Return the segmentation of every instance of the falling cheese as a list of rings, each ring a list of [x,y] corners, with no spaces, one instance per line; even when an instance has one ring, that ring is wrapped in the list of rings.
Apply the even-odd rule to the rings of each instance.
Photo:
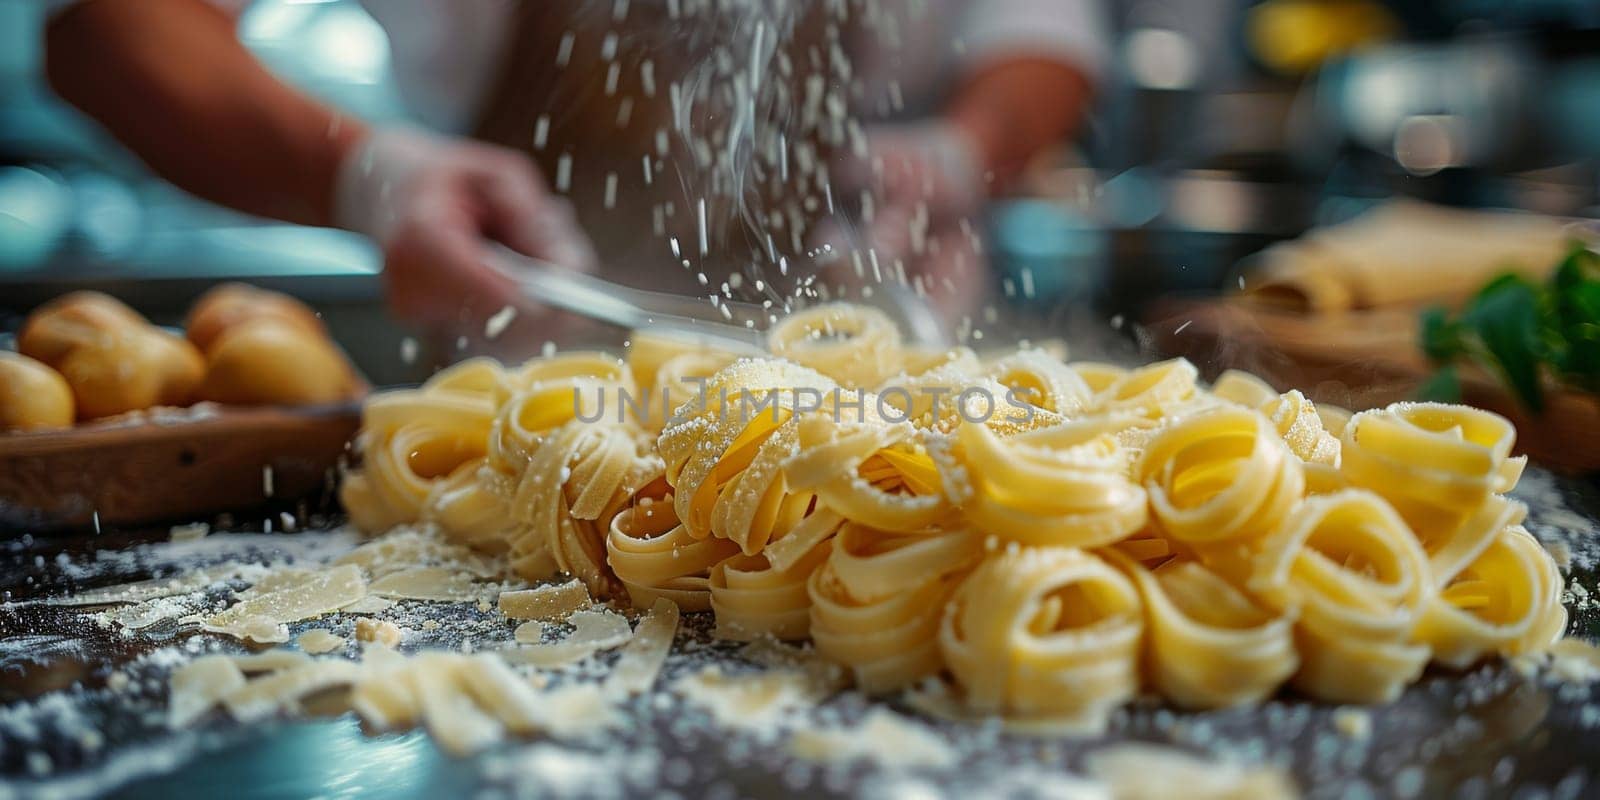
[[[288,634],[282,639],[268,637],[265,626],[297,621],[335,611],[367,595],[367,585],[359,569],[350,564],[318,572],[304,582],[251,597],[203,620],[201,629],[261,641],[284,641]]]
[[[592,603],[587,589],[582,582],[575,580],[566,583],[541,586],[530,589],[500,592],[498,603],[501,614],[514,619],[533,619],[547,621],[555,621],[563,619],[577,610],[589,607]]]
[[[653,685],[670,650],[679,624],[680,611],[676,604],[665,598],[658,598],[634,630],[631,640],[625,645],[615,666],[607,681],[607,685],[610,690],[626,695],[637,694],[647,690]]]
[[[177,669],[170,678],[170,695],[168,713],[168,725],[173,728],[186,727],[202,716],[225,697],[246,684],[245,675],[230,657],[223,655],[210,655],[194,660]]]
[[[394,571],[375,579],[370,586],[371,594],[387,598],[447,602],[472,600],[478,598],[478,591],[470,575],[444,567],[419,567]]]
[[[302,632],[296,640],[303,652],[311,654],[322,654],[342,649],[346,643],[344,639],[325,629],[315,628]]]
[[[302,698],[324,690],[355,682],[363,672],[359,665],[343,660],[329,659],[315,661],[254,679],[228,693],[222,698],[222,702],[234,718],[242,722],[256,721],[288,708]]]

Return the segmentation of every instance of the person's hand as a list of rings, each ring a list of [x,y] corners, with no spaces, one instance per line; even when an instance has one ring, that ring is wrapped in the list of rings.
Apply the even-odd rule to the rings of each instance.
[[[527,307],[511,282],[488,265],[490,241],[497,241],[526,254],[578,271],[591,271],[596,261],[591,244],[578,227],[569,203],[551,194],[532,161],[513,150],[465,140],[449,139],[411,130],[377,130],[348,156],[341,170],[337,200],[337,224],[368,235],[382,247],[385,259],[384,280],[390,305],[397,314],[437,333],[453,335],[483,329],[483,321],[506,306]]]
[[[867,159],[853,159],[836,176],[834,191],[850,199],[864,192],[870,195],[870,210],[863,204],[861,232],[852,240],[840,242],[837,230],[823,237],[837,249],[870,250],[885,281],[904,269],[907,280],[920,287],[939,310],[952,320],[972,310],[973,304],[983,296],[984,264],[979,240],[980,216],[987,194],[981,155],[975,141],[957,124],[944,120],[909,125],[886,125],[867,131]],[[860,281],[871,284],[878,277],[867,273]]]

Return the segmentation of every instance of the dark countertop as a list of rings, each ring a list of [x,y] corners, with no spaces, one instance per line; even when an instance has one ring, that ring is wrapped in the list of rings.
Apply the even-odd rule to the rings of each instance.
[[[1522,676],[1502,663],[1458,673],[1432,670],[1396,703],[1362,712],[1335,708],[1285,694],[1258,708],[1189,713],[1140,702],[1116,714],[1106,738],[1086,740],[1040,740],[1002,734],[992,725],[928,723],[961,753],[961,768],[897,773],[865,767],[831,768],[796,762],[779,743],[721,729],[661,688],[630,703],[626,727],[593,743],[514,742],[466,761],[445,756],[420,732],[367,737],[351,715],[242,726],[217,718],[187,731],[168,732],[155,715],[164,707],[165,674],[186,650],[238,649],[238,644],[164,624],[130,638],[91,624],[71,609],[13,602],[0,608],[0,795],[50,788],[64,795],[295,797],[433,797],[497,790],[538,794],[575,789],[577,797],[670,790],[689,796],[807,797],[895,791],[994,792],[1009,796],[1050,796],[1060,776],[1081,768],[1086,753],[1110,741],[1153,741],[1251,762],[1266,760],[1289,765],[1304,792],[1314,797],[1403,795],[1493,797],[1541,788],[1555,797],[1592,796],[1600,787],[1600,688]],[[143,558],[166,531],[47,539],[26,537],[0,544],[0,588],[12,602],[171,572],[174,564]],[[1600,495],[1593,484],[1530,470],[1517,493],[1532,506],[1531,530],[1573,553],[1572,579],[1595,591]],[[710,640],[704,620],[690,620],[659,685],[711,662],[734,668],[743,663],[735,646]],[[446,621],[443,627],[404,645],[456,647],[463,630],[497,624],[470,606],[434,606],[427,613]],[[213,534],[204,548],[239,541],[251,552],[304,557],[326,533],[230,539]],[[850,719],[870,705],[858,695],[846,692],[810,713],[813,719]],[[1571,632],[1600,637],[1600,603],[1573,612]],[[52,767],[42,784],[29,774],[31,752],[47,753]],[[104,687],[114,668],[132,679],[128,691],[116,696]],[[1341,735],[1352,714],[1370,721],[1370,736]],[[207,559],[196,549],[186,564]],[[295,632],[327,622],[291,625]]]

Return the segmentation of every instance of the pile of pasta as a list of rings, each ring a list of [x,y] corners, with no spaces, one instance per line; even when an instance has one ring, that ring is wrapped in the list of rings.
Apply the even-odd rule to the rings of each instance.
[[[1184,707],[1208,708],[1255,702],[1289,685],[1312,697],[1343,704],[1393,700],[1430,662],[1460,668],[1488,657],[1543,652],[1564,633],[1556,565],[1521,524],[1527,509],[1508,496],[1525,463],[1511,454],[1515,431],[1504,418],[1468,407],[1417,402],[1352,415],[1231,371],[1207,389],[1184,359],[1131,369],[1063,360],[1028,348],[985,360],[966,348],[932,353],[906,345],[890,320],[867,308],[831,304],[790,315],[771,330],[769,357],[741,357],[637,331],[624,360],[589,352],[552,355],[511,369],[480,359],[446,370],[420,388],[370,398],[359,443],[363,461],[343,482],[343,500],[357,526],[372,532],[421,519],[478,548],[508,552],[524,578],[576,575],[594,595],[648,608],[659,598],[714,615],[719,637],[809,640],[868,692],[888,692],[947,676],[968,711],[1037,724],[1090,725],[1143,690]],[[654,398],[655,414],[611,407],[619,396]]]

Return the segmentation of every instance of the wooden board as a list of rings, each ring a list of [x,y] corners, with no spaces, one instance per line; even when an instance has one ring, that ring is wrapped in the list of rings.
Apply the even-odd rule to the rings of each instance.
[[[273,500],[291,502],[332,488],[336,467],[360,424],[360,402],[301,408],[232,408],[167,409],[157,415],[85,425],[64,431],[0,434],[0,529],[26,529],[91,525],[124,525],[201,518],[220,512],[249,509]]]
[[[1418,346],[1418,311],[1406,307],[1336,314],[1307,314],[1271,309],[1232,299],[1169,300],[1157,305],[1147,319],[1152,344],[1166,356],[1184,355],[1212,376],[1230,367],[1252,372],[1280,389],[1299,388],[1314,400],[1360,410],[1411,399],[1433,371]],[[1462,371],[1463,401],[1508,416],[1518,428],[1519,448],[1545,465],[1568,473],[1600,470],[1600,400],[1593,395],[1553,388],[1547,391],[1545,412],[1537,417],[1527,412],[1490,376],[1473,368]]]

